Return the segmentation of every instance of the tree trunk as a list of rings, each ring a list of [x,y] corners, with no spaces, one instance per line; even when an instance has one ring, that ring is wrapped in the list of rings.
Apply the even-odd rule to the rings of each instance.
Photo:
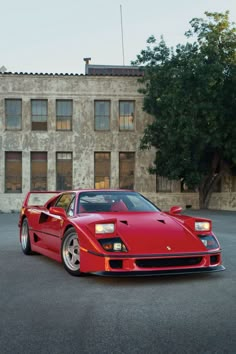
[[[229,169],[227,164],[224,160],[220,158],[219,153],[215,152],[212,159],[211,164],[211,169],[208,175],[206,175],[203,179],[201,184],[199,188],[199,207],[203,209],[208,209],[210,199],[215,186],[220,180],[226,171]]]
[[[224,171],[222,171],[217,174],[214,174],[207,176],[206,177],[203,181],[199,189],[199,205],[200,209],[208,209],[210,199],[215,186],[220,180],[222,178],[223,172]]]

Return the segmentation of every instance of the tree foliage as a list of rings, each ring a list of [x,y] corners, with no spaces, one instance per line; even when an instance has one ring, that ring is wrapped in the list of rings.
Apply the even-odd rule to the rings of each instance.
[[[229,12],[223,13],[213,13],[205,12],[206,19],[195,18],[190,21],[191,28],[185,35],[193,41],[183,45],[179,44],[175,49],[168,48],[163,38],[158,43],[153,35],[148,39],[146,49],[142,50],[133,63],[144,67],[143,87],[144,99],[144,110],[154,117],[153,121],[146,127],[141,142],[141,149],[155,147],[157,152],[153,167],[150,172],[176,180],[182,180],[190,188],[198,189],[200,197],[200,207],[207,207],[212,190],[221,177],[236,167],[236,29],[229,19]]]

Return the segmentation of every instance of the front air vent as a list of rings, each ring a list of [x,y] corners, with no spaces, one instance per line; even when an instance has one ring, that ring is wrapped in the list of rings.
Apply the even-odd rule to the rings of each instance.
[[[36,243],[40,240],[38,236],[37,237],[36,233],[33,234],[34,240],[35,244]]]
[[[48,214],[42,212],[40,215],[39,222],[39,224],[46,222],[48,220],[49,216]]]
[[[110,267],[114,269],[122,269],[123,265],[123,261],[121,260],[109,260]]]
[[[160,220],[156,220],[159,222],[165,224],[165,220],[162,219],[158,219]]]
[[[211,266],[212,264],[216,264],[220,262],[220,258],[219,255],[213,255],[211,256],[210,257],[210,262]]]
[[[120,220],[120,222],[126,225],[128,225],[128,221],[126,220]]]

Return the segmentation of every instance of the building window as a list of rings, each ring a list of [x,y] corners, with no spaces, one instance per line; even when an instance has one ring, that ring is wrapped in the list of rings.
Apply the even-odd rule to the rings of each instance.
[[[102,131],[111,129],[110,128],[110,101],[95,101],[95,130],[102,130]]]
[[[31,108],[32,126],[32,130],[43,130],[43,131],[47,130],[48,109],[48,104],[47,100],[31,100]]]
[[[20,152],[5,152],[5,192],[8,193],[21,193],[22,191],[22,153]]]
[[[122,189],[134,189],[134,178],[135,158],[135,153],[133,152],[120,152],[119,157],[119,187]]]
[[[72,130],[72,100],[57,100],[56,103],[56,129],[59,130]]]
[[[119,104],[119,129],[123,131],[124,130],[134,130],[134,101],[120,101]]]
[[[110,188],[110,153],[108,152],[95,152],[94,160],[94,164],[95,186],[96,189],[109,188]]]
[[[22,103],[21,99],[6,99],[5,102],[5,122],[6,130],[19,130],[21,129],[22,115]]]
[[[156,192],[170,192],[172,191],[172,187],[173,181],[172,181],[165,177],[161,176],[156,176]]]
[[[31,152],[31,190],[36,190],[38,191],[43,190],[47,190],[47,152]]]
[[[56,155],[56,189],[59,190],[71,190],[72,188],[72,153],[70,152],[58,152]]]

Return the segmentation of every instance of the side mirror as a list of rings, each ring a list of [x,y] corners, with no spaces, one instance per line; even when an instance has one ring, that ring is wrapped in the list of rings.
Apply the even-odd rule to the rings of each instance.
[[[182,210],[182,207],[178,206],[172,206],[170,209],[169,213],[172,214],[180,214]]]
[[[67,216],[66,211],[61,207],[57,207],[53,206],[49,208],[49,212],[54,215],[60,216],[64,218],[68,217]]]

